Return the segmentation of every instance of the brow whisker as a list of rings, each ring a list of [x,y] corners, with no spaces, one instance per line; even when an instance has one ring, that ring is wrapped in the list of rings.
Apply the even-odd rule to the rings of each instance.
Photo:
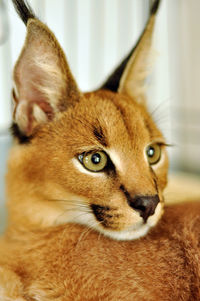
[[[165,105],[169,106],[170,104],[170,102],[171,98],[168,98],[162,101],[157,105],[155,107],[153,110],[153,111],[150,112],[150,115],[153,117],[158,111],[159,113],[159,111],[162,107],[162,110],[164,105]]]

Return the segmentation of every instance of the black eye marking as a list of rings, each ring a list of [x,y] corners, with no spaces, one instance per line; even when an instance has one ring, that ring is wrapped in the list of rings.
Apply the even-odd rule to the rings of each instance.
[[[98,221],[103,222],[105,219],[105,215],[108,215],[108,213],[106,212],[110,211],[110,207],[97,205],[95,204],[91,204],[91,208],[93,211]],[[111,215],[108,217],[112,217]]]
[[[108,157],[107,165],[105,169],[105,170],[109,176],[115,176],[116,175],[116,171],[115,166],[111,160],[109,156]]]
[[[120,189],[125,195],[127,199],[127,201],[130,201],[132,199],[130,194],[129,193],[123,185],[120,185]]]
[[[100,222],[103,227],[108,228],[113,227],[116,223],[117,222],[112,219],[119,219],[121,216],[122,215],[118,213],[114,213],[116,212],[115,210],[117,209],[106,206],[103,206],[95,204],[91,204],[90,206],[96,218],[96,220]]]
[[[155,172],[151,166],[149,166],[150,171],[152,175],[155,187],[157,193],[159,194],[158,185],[157,180],[157,176]]]
[[[101,127],[102,126],[95,127],[97,126],[94,126],[93,133],[94,135],[101,144],[105,147],[106,147],[108,146],[105,136]]]

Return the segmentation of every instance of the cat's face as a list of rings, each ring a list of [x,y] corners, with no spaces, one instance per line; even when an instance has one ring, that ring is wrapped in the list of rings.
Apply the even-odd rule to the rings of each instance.
[[[17,9],[22,17],[27,23],[27,35],[25,46],[15,67],[14,74],[15,89],[13,96],[15,102],[14,115],[14,132],[18,141],[11,151],[7,180],[7,190],[9,210],[9,220],[11,225],[23,227],[44,227],[64,224],[68,222],[84,224],[115,239],[134,239],[146,234],[149,229],[156,224],[162,214],[163,204],[163,198],[162,193],[167,181],[167,170],[168,164],[164,138],[153,122],[143,103],[145,96],[141,85],[145,79],[147,58],[150,48],[156,9],[159,1],[155,1],[151,16],[146,28],[130,58],[126,59],[114,75],[104,84],[104,88],[92,93],[82,94],[79,90],[72,76],[61,48],[51,31],[25,8],[25,3],[21,7],[22,2],[16,2]]]
[[[20,196],[21,215],[25,215],[27,220],[47,226],[62,224],[67,222],[82,223],[116,239],[132,239],[144,235],[150,228],[156,224],[162,213],[163,203],[162,191],[166,184],[167,168],[167,157],[163,137],[143,107],[127,97],[109,92],[89,93],[73,108],[60,115],[57,120],[44,126],[38,131],[29,144],[15,147],[10,162],[10,170],[8,180],[9,187],[15,180],[15,187],[11,197]],[[142,215],[140,209],[134,208],[130,201],[142,196],[146,198],[158,196],[158,202],[152,212],[147,213],[146,220]],[[155,154],[155,158],[149,158],[147,151],[149,145],[159,144],[160,154]],[[17,204],[14,213],[16,215]]]

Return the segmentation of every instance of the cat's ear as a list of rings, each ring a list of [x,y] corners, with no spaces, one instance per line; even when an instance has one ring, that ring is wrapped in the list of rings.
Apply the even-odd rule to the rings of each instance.
[[[152,43],[152,39],[155,21],[155,16],[159,6],[160,0],[155,0],[152,6],[149,19],[148,20],[144,30],[137,43],[128,55],[109,77],[102,87],[102,89],[107,89],[116,92],[122,93],[130,96],[138,101],[144,100],[143,99],[144,88],[143,90],[145,80],[149,72],[149,60],[151,59],[152,53],[151,49]]]
[[[68,106],[79,100],[81,94],[72,75],[63,52],[53,33],[49,29],[49,28],[37,19],[24,1],[13,0],[22,19],[27,26],[27,35],[23,49],[14,69],[14,83],[13,96],[15,105],[14,112],[14,121],[17,125],[20,132],[26,136],[30,136],[38,125],[53,119],[59,111],[60,112],[65,111]]]

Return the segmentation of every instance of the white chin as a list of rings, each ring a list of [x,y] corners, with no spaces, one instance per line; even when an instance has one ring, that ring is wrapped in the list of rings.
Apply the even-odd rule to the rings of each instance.
[[[110,230],[101,228],[101,230],[98,226],[98,231],[104,234],[104,235],[116,240],[133,240],[137,239],[146,235],[150,229],[156,225],[161,216],[163,211],[162,207],[163,206],[159,203],[154,214],[155,215],[150,216],[145,224],[141,224],[137,226],[139,227],[131,227],[125,230],[119,231]]]
[[[134,240],[139,238],[145,236],[151,227],[149,225],[145,224],[136,229],[132,230],[115,231],[105,229],[98,229],[100,232],[104,234],[104,235],[116,240]]]

